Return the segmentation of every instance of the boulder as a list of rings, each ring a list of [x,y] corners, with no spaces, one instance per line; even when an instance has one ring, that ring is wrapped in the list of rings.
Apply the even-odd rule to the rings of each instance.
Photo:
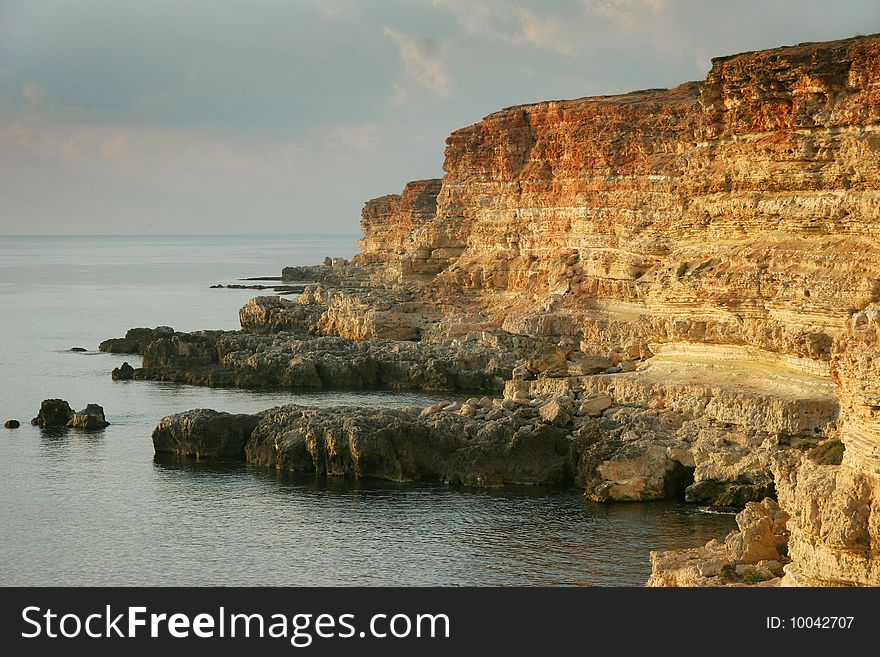
[[[581,402],[578,409],[578,415],[597,417],[604,411],[613,405],[613,399],[608,395],[604,393],[589,397]]]
[[[65,427],[75,413],[73,411],[67,402],[61,399],[47,399],[42,402],[37,416],[31,420],[31,424],[44,428]]]
[[[557,347],[553,347],[541,351],[535,354],[526,361],[525,366],[530,373],[547,377],[555,377],[564,376],[568,373],[567,352],[563,349]]]
[[[561,426],[570,423],[571,417],[572,403],[568,397],[557,397],[545,403],[539,407],[539,413],[542,419],[546,422]]]
[[[790,562],[787,547],[789,533],[786,527],[789,516],[774,500],[767,498],[760,502],[749,502],[736,518],[738,530],[731,531],[723,541],[712,539],[703,547],[651,552],[652,574],[646,586],[678,587],[683,586],[780,586],[784,565]]]
[[[67,423],[68,427],[76,428],[89,431],[102,429],[109,425],[105,417],[103,408],[97,404],[88,404],[84,409],[74,414]]]
[[[17,420],[13,419],[9,419],[4,423],[4,427],[10,429],[18,428],[20,426],[20,422]]]
[[[729,536],[726,542],[733,560],[743,564],[756,564],[764,560],[773,561],[780,557],[780,546],[787,544],[788,534],[786,523],[788,516],[773,499],[767,498],[760,502],[749,502],[736,518],[739,529],[739,534]]]

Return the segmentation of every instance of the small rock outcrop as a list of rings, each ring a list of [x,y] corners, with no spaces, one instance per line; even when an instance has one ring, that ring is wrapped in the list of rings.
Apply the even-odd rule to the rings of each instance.
[[[115,338],[106,340],[100,343],[99,350],[103,352],[120,353],[142,354],[147,345],[154,340],[163,337],[173,335],[174,331],[171,327],[165,326],[161,326],[154,328],[133,328],[128,330],[124,338]]]
[[[65,400],[59,399],[47,399],[42,402],[40,409],[36,417],[31,420],[31,424],[43,428],[50,428],[65,427],[74,415],[74,411]]]
[[[114,368],[111,374],[112,380],[131,380],[134,375],[134,369],[127,361],[122,363],[118,368]]]
[[[20,423],[18,420],[14,419],[10,419],[6,421],[5,420],[4,427],[10,429],[18,428],[20,427]]]
[[[105,417],[103,408],[97,404],[89,404],[79,412],[74,412],[66,400],[56,399],[47,399],[42,402],[40,410],[37,416],[31,420],[31,424],[45,428],[54,428],[69,427],[89,431],[101,429],[109,425]]]
[[[735,586],[751,585],[772,586],[780,585],[784,565],[789,563],[788,546],[789,533],[785,525],[789,516],[774,500],[767,498],[760,502],[749,502],[736,517],[738,529],[733,531],[722,541],[713,539],[703,547],[661,552],[651,552],[652,574],[646,585],[654,587]]]
[[[259,416],[244,414],[229,414],[206,409],[199,409],[163,418],[157,425],[152,434],[153,445],[156,453],[196,459],[242,459],[244,455],[244,448],[259,420]]]
[[[92,431],[102,429],[110,424],[105,417],[103,407],[97,404],[89,404],[83,409],[75,413],[68,422],[67,426],[88,431]]]

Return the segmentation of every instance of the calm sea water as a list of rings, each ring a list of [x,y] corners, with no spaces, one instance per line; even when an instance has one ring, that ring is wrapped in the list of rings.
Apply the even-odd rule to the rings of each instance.
[[[437,396],[379,392],[269,393],[210,389],[151,382],[112,382],[109,372],[129,356],[97,353],[96,344],[133,326],[170,325],[179,330],[238,327],[237,309],[257,292],[208,288],[246,276],[278,275],[282,266],[320,262],[325,255],[353,255],[356,236],[0,238],[0,419],[19,418],[21,429],[0,429],[0,585],[574,585],[642,585],[649,574],[648,550],[698,545],[733,528],[732,516],[706,514],[675,503],[595,506],[573,490],[540,489],[466,490],[436,485],[398,485],[291,477],[244,465],[166,464],[154,460],[150,434],[159,417],[198,406],[237,412],[261,410],[280,403],[413,405],[432,402]],[[44,398],[62,397],[78,410],[90,402],[102,404],[112,425],[98,433],[45,432],[28,424]],[[74,346],[90,349],[86,354],[67,351]]]

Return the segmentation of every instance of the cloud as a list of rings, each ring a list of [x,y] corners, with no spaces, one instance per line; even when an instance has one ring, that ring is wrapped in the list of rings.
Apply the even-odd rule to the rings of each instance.
[[[631,29],[646,18],[650,19],[652,15],[658,13],[666,7],[666,0],[584,0],[584,5],[587,11],[609,19],[622,28]]]
[[[568,57],[582,56],[602,30],[601,23],[610,21],[617,28],[630,31],[638,27],[656,30],[655,20],[667,6],[667,0],[580,0],[549,7],[545,4],[527,0],[511,0],[504,2],[489,0],[432,0],[433,6],[443,8],[451,12],[461,28],[467,34],[493,39],[515,46],[529,46]]]
[[[60,166],[101,168],[120,174],[125,170],[150,172],[165,171],[193,172],[242,171],[290,165],[287,144],[252,144],[224,136],[172,130],[91,123],[57,122],[36,114],[0,124],[0,156],[21,162],[28,161]]]
[[[516,7],[509,3],[499,5],[486,2],[462,0],[432,0],[434,7],[442,7],[452,12],[460,26],[467,34],[495,39],[514,46],[529,45],[567,56],[575,54],[574,35],[570,29],[570,22],[563,17],[549,14],[544,10],[535,11],[525,6]]]
[[[523,43],[532,45],[542,49],[553,51],[566,56],[573,56],[575,52],[574,44],[568,33],[568,24],[559,19],[548,18],[540,18],[528,10],[521,10],[517,12],[520,22],[520,30],[518,34],[513,35],[508,39],[511,43],[518,44]]]
[[[25,110],[31,112],[42,111],[46,103],[46,94],[44,89],[40,86],[34,83],[28,83],[21,86],[21,94],[25,103]]]
[[[362,153],[375,151],[379,141],[379,133],[378,126],[374,123],[365,123],[361,124],[334,124],[321,126],[311,132],[311,141],[327,151],[344,154],[352,151]]]
[[[386,26],[383,31],[384,35],[390,38],[398,45],[400,57],[404,64],[407,74],[423,86],[444,98],[451,98],[451,80],[440,57],[440,46],[436,40],[430,39],[415,39],[403,33]]]
[[[396,82],[393,86],[392,94],[389,99],[389,101],[392,105],[399,106],[405,104],[409,98],[409,94],[407,90]]]

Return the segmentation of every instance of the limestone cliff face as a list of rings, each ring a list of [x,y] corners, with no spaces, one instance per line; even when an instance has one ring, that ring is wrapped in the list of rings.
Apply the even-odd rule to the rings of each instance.
[[[401,195],[392,194],[368,201],[363,208],[361,226],[365,236],[359,243],[361,251],[355,258],[355,264],[366,267],[375,264],[391,267],[391,275],[430,274],[437,273],[442,267],[427,267],[420,261],[429,259],[431,253],[425,253],[423,258],[418,257],[425,247],[424,229],[432,224],[436,215],[437,197],[442,184],[438,178],[408,183]]]
[[[832,368],[841,405],[841,419],[838,434],[846,448],[840,465],[822,465],[796,454],[778,458],[775,471],[780,501],[791,514],[789,552],[795,561],[788,567],[784,585],[880,585],[880,306],[872,304],[848,320],[846,331],[836,345]]]
[[[370,201],[364,209],[361,264],[381,269],[389,287],[417,289],[426,306],[442,314],[444,331],[455,331],[455,323],[558,343],[561,359],[554,373],[516,374],[510,392],[556,385],[547,380],[578,376],[578,363],[597,354],[639,369],[613,384],[580,381],[581,388],[612,388],[625,403],[666,405],[699,398],[723,422],[791,437],[840,437],[846,449],[842,465],[820,465],[791,451],[774,466],[779,499],[790,518],[792,564],[786,582],[880,584],[880,390],[877,386],[880,272],[880,37],[872,36],[715,58],[706,79],[675,88],[511,107],[453,133],[447,141],[443,180],[410,183],[403,194]],[[768,409],[780,409],[774,427],[760,426]]]

